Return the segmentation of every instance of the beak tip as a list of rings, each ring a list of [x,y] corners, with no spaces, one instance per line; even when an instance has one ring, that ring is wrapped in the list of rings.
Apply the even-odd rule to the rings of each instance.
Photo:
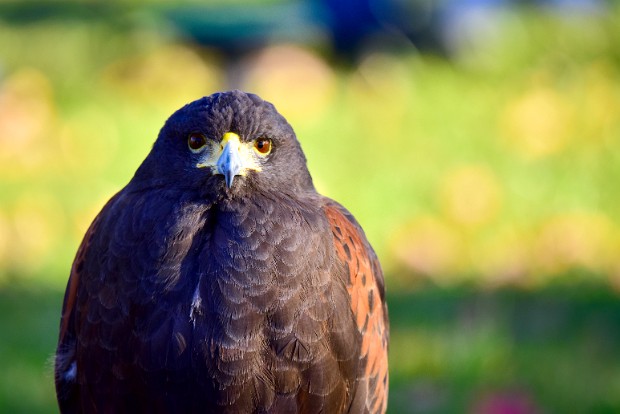
[[[225,178],[226,187],[229,189],[231,188],[234,180],[234,175],[227,174],[226,173]]]
[[[216,164],[217,169],[217,173],[224,175],[225,182],[228,189],[232,187],[236,175],[240,175],[243,168],[243,163],[239,153],[239,144],[238,138],[232,142],[227,142],[222,150],[222,154],[220,155]]]

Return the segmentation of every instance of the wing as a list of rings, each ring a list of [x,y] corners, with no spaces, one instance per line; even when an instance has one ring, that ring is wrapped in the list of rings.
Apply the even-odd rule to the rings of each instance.
[[[384,413],[387,407],[388,375],[388,361],[387,357],[389,334],[389,326],[384,291],[384,281],[382,271],[376,255],[367,240],[362,229],[352,215],[343,207],[331,200],[327,199],[324,209],[332,230],[337,257],[348,271],[348,290],[351,301],[351,308],[358,330],[362,337],[359,367],[356,380],[357,384],[350,410],[352,412]]]
[[[92,241],[99,230],[99,223],[111,205],[118,196],[118,194],[107,203],[91,224],[84,237],[73,262],[67,287],[65,293],[61,317],[59,339],[55,359],[55,380],[58,403],[62,413],[79,412],[79,387],[77,381],[76,351],[77,341],[75,329],[76,306],[79,288],[84,267],[85,258],[91,246]]]
[[[74,260],[64,300],[55,366],[57,397],[62,412],[154,412],[152,408],[169,404],[167,391],[173,388],[182,395],[188,389],[178,384],[188,370],[191,354],[186,348],[191,341],[189,305],[184,309],[179,303],[188,303],[190,277],[184,279],[182,262],[193,245],[195,229],[201,227],[200,214],[186,214],[181,203],[175,204],[176,194],[167,199],[158,191],[132,191],[125,188],[108,202],[89,228]],[[174,406],[181,412],[186,411],[179,405]]]

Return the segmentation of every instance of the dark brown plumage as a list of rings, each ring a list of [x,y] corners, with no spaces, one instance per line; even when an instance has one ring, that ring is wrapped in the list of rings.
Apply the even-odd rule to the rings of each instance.
[[[358,223],[341,205],[315,192],[302,151],[292,129],[270,104],[253,95],[234,91],[205,97],[180,109],[166,122],[152,150],[129,184],[109,201],[87,231],[74,262],[64,300],[56,362],[56,383],[58,400],[62,413],[83,412],[351,413],[382,413],[386,410],[388,381],[387,362],[388,326],[382,274],[378,260]]]

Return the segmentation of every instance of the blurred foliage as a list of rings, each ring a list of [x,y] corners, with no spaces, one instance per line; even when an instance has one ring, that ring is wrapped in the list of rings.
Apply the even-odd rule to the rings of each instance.
[[[505,289],[483,292],[474,289],[432,288],[409,293],[393,293],[389,295],[392,338],[390,353],[390,413],[474,413],[478,414],[588,413],[617,413],[620,409],[620,323],[620,303],[615,294],[599,286],[584,284],[560,284],[535,291]],[[58,312],[61,302],[60,292],[16,283],[0,290],[0,326],[4,332],[0,344],[0,363],[3,369],[0,379],[0,411],[8,413],[56,413],[51,355],[56,342]]]
[[[417,412],[461,412],[465,405],[482,414],[512,398],[528,412],[616,412],[620,407],[620,357],[610,344],[620,336],[614,290],[620,290],[620,193],[614,189],[620,175],[620,8],[603,13],[563,14],[541,9],[498,10],[483,35],[460,38],[449,59],[407,48],[397,54],[370,50],[352,67],[336,67],[326,58],[330,51],[283,43],[269,45],[233,62],[217,51],[189,42],[167,23],[135,10],[108,18],[35,19],[18,23],[0,18],[0,305],[0,325],[11,332],[0,343],[0,361],[6,370],[0,377],[0,412],[52,411],[51,375],[40,376],[41,366],[54,347],[58,311],[70,264],[85,229],[108,198],[128,181],[148,151],[166,117],[189,100],[233,87],[249,90],[274,103],[294,127],[306,153],[318,189],[347,206],[364,226],[385,267],[389,291],[402,293],[392,297],[392,406],[395,412],[407,412],[415,402]],[[605,294],[590,296],[579,291],[582,283],[596,283]],[[560,278],[570,280],[568,292],[546,293]],[[471,316],[469,308],[480,301],[482,309]],[[429,283],[448,289],[428,291]],[[34,292],[11,285],[38,287]],[[589,392],[580,392],[580,380]]]
[[[216,51],[183,41],[160,21],[156,29],[136,17],[118,16],[111,20],[45,19],[29,24],[0,23],[0,47],[4,72],[0,86],[0,255],[2,262],[0,282],[15,274],[60,286],[64,283],[64,273],[83,232],[103,203],[127,182],[147,152],[167,116],[188,101],[233,86],[253,91],[273,102],[297,130],[319,189],[343,202],[361,219],[389,274],[399,274],[391,283],[409,286],[428,278],[440,284],[467,282],[496,285],[510,284],[539,285],[573,267],[604,275],[612,285],[620,281],[618,200],[613,183],[619,178],[620,84],[618,80],[620,28],[619,15],[562,15],[524,10],[517,14],[497,13],[492,39],[469,39],[447,60],[406,49],[402,53],[368,52],[353,68],[336,70],[317,52],[289,44],[270,45],[232,64]]]

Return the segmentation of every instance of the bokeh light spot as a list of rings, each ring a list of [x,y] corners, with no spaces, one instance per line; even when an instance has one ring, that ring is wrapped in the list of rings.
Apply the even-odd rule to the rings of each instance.
[[[511,146],[526,158],[534,159],[544,157],[559,152],[564,148],[568,141],[571,124],[571,114],[568,103],[556,92],[549,87],[537,86],[527,91],[508,105],[504,114],[503,128]]]
[[[459,259],[459,252],[461,251],[460,238],[453,228],[434,217],[427,216],[416,219],[404,227],[395,238],[393,242],[396,259],[405,268],[414,273],[431,277],[440,274],[443,281],[449,274],[453,274],[457,270]]]
[[[317,121],[330,106],[335,90],[334,72],[319,56],[299,46],[284,44],[267,47],[246,61],[244,72],[244,86],[248,91],[256,93],[263,98],[273,103],[278,109],[292,124],[303,125]]]
[[[483,165],[465,165],[449,171],[443,179],[440,196],[443,209],[450,218],[459,224],[468,225],[477,225],[487,223],[497,215],[501,202],[501,188],[493,171]]]
[[[12,218],[14,231],[14,237],[10,245],[10,256],[15,268],[30,273],[37,270],[47,262],[64,236],[66,218],[62,207],[56,198],[50,194],[40,190],[24,192],[16,201],[14,205]]]
[[[218,67],[211,62],[203,59],[196,51],[185,45],[171,44],[141,55],[125,57],[107,66],[102,72],[101,76],[104,83],[123,95],[157,106],[168,112],[172,112],[185,104],[202,96],[209,95],[219,89],[222,82],[222,76]]]
[[[0,86],[0,164],[5,165],[32,166],[41,161],[44,157],[43,153],[48,147],[48,139],[52,131],[52,127],[55,117],[55,111],[52,96],[52,87],[46,76],[38,70],[27,68],[23,68],[11,74]]]
[[[617,256],[618,246],[616,238],[617,230],[608,217],[600,213],[590,212],[563,213],[553,217],[542,223],[535,241],[534,260],[537,266],[537,273],[552,275],[568,270],[572,267],[581,267],[596,272],[606,273]]]

